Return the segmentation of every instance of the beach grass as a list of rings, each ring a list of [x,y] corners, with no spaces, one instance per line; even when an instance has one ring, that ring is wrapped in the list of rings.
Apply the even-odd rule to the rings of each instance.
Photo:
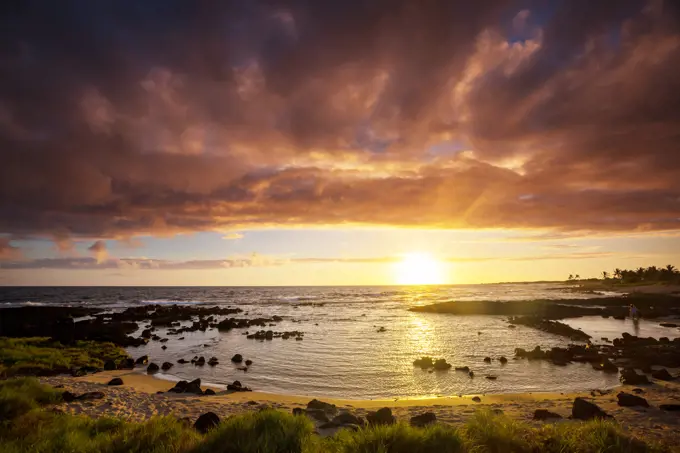
[[[109,453],[135,452],[172,453],[426,453],[536,452],[573,453],[640,453],[665,451],[632,438],[612,421],[566,422],[535,427],[486,410],[481,410],[465,424],[458,426],[435,424],[422,428],[412,427],[403,423],[386,426],[369,426],[355,430],[343,429],[331,437],[323,438],[314,434],[314,426],[307,417],[270,409],[228,417],[205,435],[199,433],[189,424],[174,417],[156,417],[140,424],[113,418],[91,418],[60,413],[57,406],[50,406],[60,401],[59,392],[30,378],[0,381],[0,416],[4,421],[0,426],[0,453],[53,453],[66,451],[76,453],[104,452]]]
[[[85,367],[102,368],[107,360],[111,360],[117,363],[128,356],[124,349],[111,343],[91,341],[77,341],[72,344],[66,345],[42,337],[24,338],[10,338],[0,337],[0,377],[7,377],[29,375],[47,375],[67,372],[75,368]]]

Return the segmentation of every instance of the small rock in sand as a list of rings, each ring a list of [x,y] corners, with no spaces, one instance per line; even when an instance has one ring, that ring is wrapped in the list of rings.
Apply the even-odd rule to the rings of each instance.
[[[427,412],[411,417],[410,422],[411,426],[422,427],[432,423],[435,423],[437,419],[435,413],[431,412]]]
[[[538,409],[534,411],[533,419],[536,420],[545,420],[553,418],[556,419],[560,419],[563,417],[562,416],[556,413],[549,411],[545,409]]]
[[[112,386],[118,386],[123,385],[123,380],[120,378],[113,378],[113,379],[109,381],[107,385]]]
[[[624,407],[633,407],[638,406],[645,407],[649,407],[647,400],[641,397],[623,392],[617,394],[618,401],[618,405]]]
[[[585,420],[589,420],[595,418],[613,418],[597,406],[597,405],[582,398],[579,397],[574,400],[572,410],[572,418],[576,419]]]

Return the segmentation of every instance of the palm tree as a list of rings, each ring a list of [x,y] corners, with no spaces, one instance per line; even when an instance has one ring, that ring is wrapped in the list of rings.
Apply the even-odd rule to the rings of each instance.
[[[572,281],[574,278],[573,274],[569,274],[568,279],[570,281]]]
[[[578,274],[576,274],[574,278],[576,280],[580,280],[580,275]]]
[[[618,268],[616,268],[613,274],[615,278],[621,280],[622,278],[622,270]]]
[[[606,271],[602,271],[603,280],[607,280],[609,277],[609,273]]]

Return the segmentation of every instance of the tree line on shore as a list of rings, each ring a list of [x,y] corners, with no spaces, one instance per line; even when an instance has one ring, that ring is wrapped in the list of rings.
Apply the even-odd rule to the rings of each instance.
[[[640,267],[636,269],[625,269],[615,268],[612,272],[602,271],[601,279],[596,278],[584,279],[588,281],[601,280],[608,282],[629,283],[654,283],[659,282],[676,283],[680,283],[680,271],[673,265],[669,264],[664,267],[651,266],[647,267]],[[567,281],[583,281],[579,274],[570,274]]]

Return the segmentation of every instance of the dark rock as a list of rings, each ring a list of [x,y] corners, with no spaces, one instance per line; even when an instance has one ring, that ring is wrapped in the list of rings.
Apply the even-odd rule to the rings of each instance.
[[[188,382],[184,380],[180,380],[182,381],[177,382],[175,386],[172,388],[168,390],[168,392],[179,393],[183,393],[186,389],[188,385]]]
[[[665,368],[661,368],[663,369],[653,371],[651,374],[653,378],[660,380],[667,381],[671,381],[675,379]]]
[[[620,381],[625,385],[635,385],[648,384],[650,383],[646,375],[639,375],[632,369],[625,369],[621,371]]]
[[[425,369],[433,367],[433,361],[431,357],[422,357],[419,359],[414,360],[413,365]]]
[[[249,359],[245,361],[245,365],[248,366],[252,365],[253,361]]]
[[[371,425],[390,425],[395,423],[396,419],[389,408],[385,407],[373,412],[368,412],[366,416],[367,422]]]
[[[208,365],[213,366],[215,366],[220,363],[216,357],[211,357],[208,362]]]
[[[141,336],[142,338],[149,339],[152,337],[152,333],[150,329],[146,329],[142,331]]]
[[[150,363],[147,368],[147,373],[154,373],[159,371],[159,367],[158,365],[154,363]]]
[[[490,380],[497,380],[497,376],[493,375],[488,375],[484,377],[487,379]]]
[[[168,370],[174,366],[175,365],[169,362],[164,362],[161,367],[161,368],[163,371],[167,371]]]
[[[135,361],[134,360],[130,358],[126,358],[121,360],[118,365],[118,369],[133,369],[135,365]]]
[[[385,332],[386,331],[385,327],[381,327],[376,331],[379,333]]]
[[[654,370],[652,368],[650,364],[645,364],[640,367],[641,371],[646,374],[650,374],[653,373]]]
[[[123,380],[120,378],[113,378],[113,379],[109,381],[107,385],[112,386],[116,386],[123,385]]]
[[[455,367],[455,371],[469,372],[470,370],[468,366],[465,366],[461,367]]]
[[[477,396],[473,397],[472,400],[473,402],[477,402],[477,403],[481,402],[481,398]]]
[[[680,411],[680,404],[661,404],[659,407],[661,410],[668,411]]]
[[[491,357],[486,357],[482,360],[486,363],[491,363],[492,360]]]
[[[452,366],[451,364],[447,363],[445,359],[438,359],[434,362],[433,366],[435,370],[441,370],[441,371],[450,369]]]
[[[160,348],[163,350],[166,350],[167,348],[168,347],[164,345]]]
[[[584,420],[588,420],[596,418],[612,418],[607,413],[600,409],[597,405],[582,398],[579,397],[574,400],[572,410],[572,418],[577,419]]]
[[[135,361],[135,365],[146,365],[148,362],[148,356],[145,355],[140,357]]]
[[[205,395],[214,395],[217,393],[213,390],[211,389],[207,389],[202,393]]]
[[[104,370],[109,371],[116,370],[117,368],[117,366],[115,362],[111,360],[109,360],[105,362],[104,366]]]
[[[336,425],[354,425],[361,426],[365,423],[362,419],[353,414],[349,412],[341,412],[336,416],[332,419],[332,423]]]
[[[665,327],[673,328],[674,327],[680,327],[677,324],[673,323],[660,323],[660,326]]]
[[[192,393],[201,395],[203,392],[201,389],[201,380],[202,379],[198,378],[196,379],[191,381],[187,383],[185,389],[184,388],[184,393]]]
[[[220,422],[220,418],[213,412],[208,412],[199,416],[199,417],[194,424],[194,428],[201,433],[206,433],[218,426]]]
[[[469,371],[468,375],[469,375],[470,378],[473,378],[474,377],[474,373],[473,371]]]
[[[617,394],[618,401],[618,405],[624,407],[632,407],[636,406],[649,407],[647,400],[641,397],[623,392]]]
[[[178,340],[183,340],[186,338],[184,337],[179,337]]]
[[[305,410],[301,408],[296,408],[293,408],[292,413],[294,416],[305,415]],[[256,402],[252,401],[256,404],[258,403]],[[248,405],[250,403],[249,401]]]
[[[87,392],[77,396],[76,399],[79,400],[89,400],[102,399],[106,396],[103,392],[99,392],[96,391],[92,392]]]
[[[227,386],[227,390],[241,392],[248,392],[252,391],[250,388],[242,386],[241,382],[236,380],[232,384],[228,384]]]
[[[243,359],[241,354],[235,354],[231,359],[232,362],[236,363],[240,363],[244,360]]]
[[[195,365],[198,366],[204,366],[206,361],[204,357],[202,356],[195,361]]]
[[[619,370],[618,367],[611,362],[607,359],[605,359],[598,363],[592,363],[592,365],[593,369],[606,372],[609,373],[618,373]]]
[[[432,423],[436,423],[436,415],[432,412],[427,412],[411,417],[410,422],[411,426],[422,427]]]
[[[310,417],[318,421],[323,422],[328,422],[330,421],[327,414],[323,410],[317,409],[306,409],[306,414]]]
[[[318,410],[332,414],[335,414],[337,411],[337,407],[333,404],[328,403],[316,399],[310,400],[307,405],[307,409]]]
[[[168,338],[164,338],[159,341],[162,343],[164,343],[168,341]]]
[[[508,361],[508,359],[506,357],[502,356],[499,358],[499,362],[502,364],[506,364]]]
[[[186,360],[182,358],[181,360],[180,358],[177,362],[177,363],[181,364],[185,364],[190,362]]]
[[[553,418],[556,419],[560,419],[563,417],[562,416],[556,413],[549,411],[545,409],[538,409],[534,411],[533,419],[536,420],[545,420]]]
[[[77,397],[76,395],[68,391],[64,391],[62,394],[62,399],[67,403],[69,403],[75,400]]]

